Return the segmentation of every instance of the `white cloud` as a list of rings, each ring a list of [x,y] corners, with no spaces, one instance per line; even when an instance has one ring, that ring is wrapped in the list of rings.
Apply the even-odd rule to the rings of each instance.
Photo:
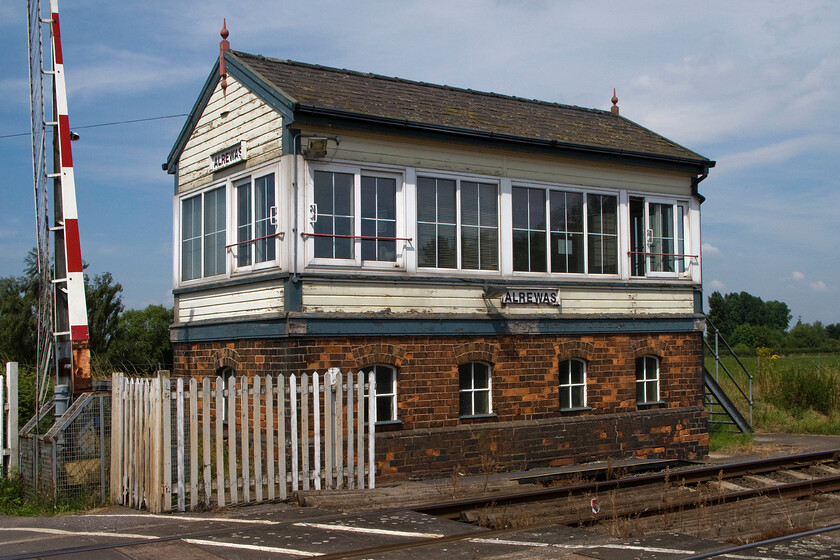
[[[804,279],[805,275],[802,273],[798,271],[793,271],[792,275],[795,280],[800,281]]]
[[[733,153],[720,158],[717,165],[716,174],[725,173],[747,168],[783,163],[801,154],[808,152],[815,153],[824,152],[835,154],[840,150],[840,135],[834,134],[813,134],[810,135],[787,139],[771,144],[745,151]]]
[[[206,76],[212,66],[212,62],[202,66],[172,64],[171,60],[165,57],[117,49],[102,45],[90,46],[86,54],[90,60],[76,66],[67,74],[68,95],[98,99],[117,94],[124,95],[134,95],[194,82]]]
[[[708,288],[713,291],[723,291],[725,288],[725,284],[719,280],[715,279],[717,280],[713,280],[707,284]]]
[[[708,243],[702,243],[702,253],[704,257],[713,256],[720,256],[721,252],[719,248]]]
[[[829,291],[827,286],[822,280],[815,282],[810,284],[810,288],[814,291],[817,292],[825,292]]]

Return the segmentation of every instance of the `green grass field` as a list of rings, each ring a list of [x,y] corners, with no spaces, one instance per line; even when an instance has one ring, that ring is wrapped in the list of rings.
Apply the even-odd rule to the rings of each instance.
[[[756,431],[840,435],[840,355],[832,354],[798,356],[792,355],[774,356],[766,355],[744,357],[739,360],[753,376],[752,385],[754,403],[753,416],[754,427]],[[749,414],[748,405],[722,366],[717,369],[718,381],[745,417]],[[734,358],[724,358],[722,363],[744,391],[748,393],[748,378]],[[706,368],[715,376],[715,359],[707,357]]]

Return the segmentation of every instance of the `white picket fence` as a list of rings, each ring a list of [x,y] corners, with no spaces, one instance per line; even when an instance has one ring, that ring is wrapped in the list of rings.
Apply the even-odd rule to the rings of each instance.
[[[375,398],[364,400],[366,386],[375,395],[375,375],[359,373],[343,375],[335,368],[323,374],[254,377],[204,378],[200,384],[195,378],[170,380],[166,371],[151,379],[127,378],[115,372],[112,383],[111,476],[110,485],[111,502],[156,512],[173,511],[173,498],[178,512],[205,506],[283,500],[296,490],[350,488],[375,487],[375,467],[374,458],[375,422],[365,422],[365,403],[369,418],[376,418]]]
[[[14,362],[6,362],[5,375],[0,375],[0,476],[8,476],[11,472],[19,469],[20,465],[18,418],[18,364]]]

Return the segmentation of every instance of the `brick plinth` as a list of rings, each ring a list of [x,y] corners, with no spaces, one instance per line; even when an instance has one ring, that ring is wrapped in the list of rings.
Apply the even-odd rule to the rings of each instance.
[[[693,459],[704,457],[708,449],[707,416],[703,406],[702,365],[702,334],[698,332],[646,334],[607,334],[576,336],[506,334],[497,336],[298,337],[175,344],[174,375],[189,376],[215,375],[223,366],[233,368],[237,375],[287,374],[327,370],[328,366],[353,371],[378,363],[396,367],[398,423],[377,427],[376,457],[381,477],[420,477],[449,472],[458,467],[475,473],[487,468],[510,469],[611,458],[650,457]],[[459,418],[459,364],[478,361],[492,365],[492,417]],[[559,404],[559,363],[572,358],[586,361],[587,408],[561,412]],[[635,361],[640,356],[657,356],[660,366],[660,403],[641,406],[636,403]]]

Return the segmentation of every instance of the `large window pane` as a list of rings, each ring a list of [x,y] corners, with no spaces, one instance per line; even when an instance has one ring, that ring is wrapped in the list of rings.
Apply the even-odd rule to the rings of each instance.
[[[201,277],[201,242],[202,238],[201,227],[202,212],[201,195],[183,200],[182,205],[182,247],[181,278],[186,281]]]
[[[315,257],[322,258],[352,259],[354,255],[354,240],[350,236],[354,236],[354,206],[353,202],[354,178],[353,174],[316,171],[314,175],[314,199],[317,206],[317,219],[315,223],[315,233],[320,235],[315,237]]]
[[[559,191],[551,191],[550,196],[551,242],[550,252],[552,272],[565,272],[580,273],[584,272],[583,241],[583,194]]]
[[[587,194],[588,256],[588,273],[593,274],[617,274],[617,254],[618,250],[617,235],[617,197],[605,195]]]
[[[651,270],[658,272],[675,272],[675,266],[674,247],[675,243],[674,220],[674,206],[669,204],[649,203],[649,219],[651,234]]]
[[[396,180],[392,178],[382,178],[361,176],[361,228],[363,237],[396,237]],[[362,260],[383,261],[388,261],[392,262],[396,260],[396,241],[383,239],[363,239],[361,244]]]
[[[513,187],[513,213],[514,219],[513,234],[515,250],[514,257],[514,271],[546,272],[546,224],[545,207],[546,195],[544,189]],[[517,254],[516,247],[524,249],[524,256]]]
[[[204,197],[204,276],[213,276],[225,273],[225,242],[226,234],[225,211],[225,188],[220,188],[207,192]]]
[[[461,268],[468,269],[497,270],[498,266],[498,200],[497,187],[493,185],[461,181]]]
[[[241,244],[236,246],[237,266],[241,267],[246,266],[251,264],[251,244],[247,243],[252,239],[251,218],[252,211],[251,198],[251,182],[249,180],[244,183],[236,186],[237,210],[237,236],[236,241]]]
[[[419,178],[417,191],[419,266],[424,267],[457,268],[457,257],[455,181],[446,179]]]
[[[270,174],[254,180],[255,216],[255,238],[259,240],[255,242],[255,259],[256,263],[271,261],[276,258],[276,240],[273,236],[276,232],[276,225],[272,223],[272,209],[275,205],[275,194],[274,175]]]

